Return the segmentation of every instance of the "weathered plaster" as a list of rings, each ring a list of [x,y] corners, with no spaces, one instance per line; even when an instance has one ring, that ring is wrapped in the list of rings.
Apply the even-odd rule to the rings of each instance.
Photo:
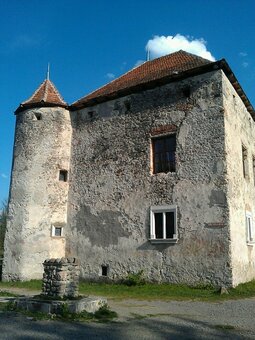
[[[5,247],[3,275],[4,280],[40,278],[43,270],[42,263],[46,258],[65,256],[65,238],[51,238],[51,229],[53,224],[66,223],[67,203],[68,188],[69,184],[58,180],[59,169],[69,169],[71,133],[70,116],[67,110],[60,108],[42,108],[28,110],[17,115],[15,141],[9,209]],[[42,120],[36,120],[35,113],[41,113]]]
[[[73,132],[71,162],[71,174],[72,180],[69,193],[68,224],[67,254],[81,259],[82,278],[101,279],[101,265],[109,266],[109,279],[119,279],[124,277],[130,272],[144,271],[146,277],[153,281],[197,283],[206,282],[223,285],[230,285],[232,277],[229,254],[228,208],[226,203],[224,122],[221,71],[217,71],[103,103],[72,113]],[[177,127],[177,173],[159,174],[153,175],[151,171],[151,131],[156,128],[171,124]],[[179,240],[177,244],[152,245],[149,241],[149,217],[150,205],[176,204],[178,208],[178,232]],[[183,93],[183,87],[191,86],[191,96],[187,98]],[[221,224],[222,228],[207,228],[213,224]],[[125,102],[129,102],[129,110],[126,109]],[[90,111],[95,111],[92,119]]]
[[[255,278],[255,245],[247,245],[247,233],[245,216],[247,211],[252,213],[255,217],[254,201],[255,203],[255,192],[254,173],[252,157],[255,155],[255,128],[254,121],[239,97],[224,74],[223,75],[223,89],[226,145],[227,178],[228,184],[227,200],[228,200],[230,212],[230,222],[231,252],[233,276],[233,286],[243,282],[248,281]],[[248,174],[244,179],[242,156],[242,144],[247,148]]]
[[[254,247],[246,243],[245,210],[254,213],[254,180],[252,158],[254,154],[254,123],[243,103],[222,71],[218,70],[92,106],[73,113],[59,108],[30,109],[17,115],[16,134],[7,233],[5,244],[5,259],[3,276],[5,280],[40,278],[43,272],[42,263],[46,258],[77,257],[81,262],[81,278],[95,280],[102,279],[102,266],[108,266],[108,279],[117,280],[124,278],[128,273],[143,270],[146,278],[151,281],[196,284],[201,282],[224,286],[230,286],[255,278]],[[174,244],[150,244],[150,207],[156,205],[177,205],[178,242]],[[151,140],[157,133],[166,134],[176,131],[176,173],[152,174],[152,153]],[[248,149],[248,175],[244,179],[242,165],[242,143]],[[51,237],[51,225],[64,225],[64,237]],[[68,183],[58,181],[59,169],[70,170]],[[36,121],[35,113],[42,113],[42,120]],[[190,96],[185,90],[190,87]]]

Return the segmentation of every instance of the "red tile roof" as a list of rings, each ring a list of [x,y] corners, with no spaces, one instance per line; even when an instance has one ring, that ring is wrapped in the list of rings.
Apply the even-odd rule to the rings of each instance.
[[[131,89],[143,84],[147,84],[163,78],[179,74],[180,73],[206,65],[213,63],[208,60],[181,50],[180,51],[146,62],[139,66],[133,69],[116,79],[79,100],[72,104],[73,107],[81,107],[93,102],[92,101],[101,97],[108,98],[127,89]]]
[[[16,111],[16,112],[20,112],[26,109],[33,107],[54,106],[66,107],[67,105],[54,85],[49,79],[46,79],[33,94],[29,99],[21,103],[19,107]]]

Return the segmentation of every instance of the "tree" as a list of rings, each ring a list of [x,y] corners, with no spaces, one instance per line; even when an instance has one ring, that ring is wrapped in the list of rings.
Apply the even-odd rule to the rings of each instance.
[[[4,241],[6,228],[7,216],[7,200],[4,200],[2,203],[0,210],[0,257],[2,257],[4,252]]]

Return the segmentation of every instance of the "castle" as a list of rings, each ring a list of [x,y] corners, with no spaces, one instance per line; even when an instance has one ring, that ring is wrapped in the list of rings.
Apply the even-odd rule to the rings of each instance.
[[[253,221],[255,214],[255,112],[235,76],[224,59],[213,62],[183,51],[178,52],[146,62],[72,104],[67,105],[51,81],[47,78],[28,100],[22,103],[16,111],[16,129],[3,272],[3,280],[27,280],[42,277],[43,261],[48,258],[77,257],[81,263],[81,278],[91,280],[120,280],[129,273],[143,270],[145,278],[149,281],[193,284],[204,283],[225,286],[232,286],[255,278],[255,241]]]

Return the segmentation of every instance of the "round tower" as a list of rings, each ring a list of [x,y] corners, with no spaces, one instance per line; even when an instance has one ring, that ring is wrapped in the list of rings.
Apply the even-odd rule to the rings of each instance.
[[[69,180],[68,175],[70,158],[71,136],[71,128],[70,115],[66,104],[54,85],[47,77],[30,98],[22,103],[15,112],[16,116],[16,125],[11,184],[10,193],[3,270],[3,280],[7,281],[14,280],[25,280],[42,278],[43,268],[42,263],[45,259],[65,256],[65,228],[67,217],[67,203]]]

